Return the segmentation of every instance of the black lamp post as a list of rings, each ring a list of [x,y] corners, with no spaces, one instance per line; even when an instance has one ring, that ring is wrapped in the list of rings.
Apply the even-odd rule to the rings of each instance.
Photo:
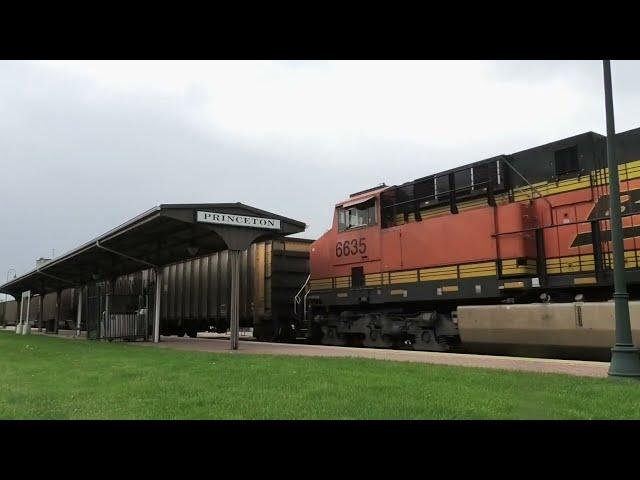
[[[615,133],[610,60],[603,60],[607,135],[607,157],[609,177],[610,213],[614,279],[615,335],[616,342],[613,348],[609,372],[609,376],[632,377],[640,379],[640,349],[634,347],[632,337],[628,300],[629,296],[625,276],[624,253],[624,241],[621,217],[621,209],[619,179],[615,148]]]
[[[15,280],[16,276],[16,271],[14,268],[10,268],[7,272],[6,279],[6,283],[8,283],[10,273],[13,272],[13,277]],[[4,294],[5,298],[5,303],[7,300],[8,295],[6,293]]]

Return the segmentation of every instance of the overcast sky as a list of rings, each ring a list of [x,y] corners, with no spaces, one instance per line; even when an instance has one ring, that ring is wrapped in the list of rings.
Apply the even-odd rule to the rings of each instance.
[[[35,258],[58,256],[159,203],[241,202],[304,221],[310,226],[303,236],[315,239],[330,227],[333,205],[353,192],[384,182],[390,185],[503,153],[510,153],[590,130],[605,134],[602,62],[354,61],[205,61],[201,62],[73,61],[20,62],[0,60],[0,284],[4,282],[8,268],[15,268],[19,275],[35,267]],[[640,127],[640,62],[612,62],[617,132]]]

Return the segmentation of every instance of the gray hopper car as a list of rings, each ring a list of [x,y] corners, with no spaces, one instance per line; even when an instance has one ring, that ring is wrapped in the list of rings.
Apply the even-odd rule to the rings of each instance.
[[[240,288],[240,327],[253,327],[253,334],[259,340],[288,339],[293,335],[293,298],[310,273],[309,250],[312,240],[292,238],[258,242],[241,254]],[[195,336],[198,331],[226,332],[229,327],[230,310],[229,305],[230,272],[228,250],[166,266],[163,272],[163,280],[160,329],[162,335]]]
[[[240,327],[253,327],[253,334],[258,340],[291,339],[294,335],[293,298],[310,273],[309,250],[312,240],[290,238],[255,243],[241,254],[240,289]],[[160,329],[161,335],[196,336],[198,332],[226,332],[229,327],[230,273],[227,250],[169,265],[163,268]],[[115,314],[130,314],[142,308],[148,308],[148,329],[151,336],[153,312],[154,276],[150,269],[113,279],[107,286],[103,281],[85,286],[81,323],[83,329],[89,329],[89,338],[96,338],[98,326],[95,322],[105,313],[104,293],[109,292],[109,311]],[[49,331],[75,328],[78,297],[78,289],[62,290],[60,300],[60,321],[55,325],[57,299],[56,292],[45,294],[42,326]],[[0,324],[16,326],[18,318],[18,301],[0,302]],[[29,317],[32,327],[40,326],[40,296],[31,297]]]
[[[58,306],[56,293],[47,293],[44,297],[44,304],[42,309],[40,304],[41,300],[41,295],[35,295],[30,298],[29,313],[29,321],[32,327],[37,328],[41,326],[48,331],[55,331],[58,329],[73,329],[76,320],[77,292],[73,289],[66,289],[61,292],[60,303],[60,320],[57,326],[55,324],[56,314],[56,310]],[[19,310],[18,305],[21,300],[10,300],[12,301],[0,302],[0,325],[7,326],[15,326],[18,322],[18,314]]]

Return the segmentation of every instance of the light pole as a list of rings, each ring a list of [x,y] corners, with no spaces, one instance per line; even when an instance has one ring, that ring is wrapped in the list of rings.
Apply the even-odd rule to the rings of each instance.
[[[9,280],[9,276],[10,272],[13,272],[13,278],[16,278],[16,271],[14,268],[10,268],[7,272],[6,278],[6,282],[7,284]],[[5,303],[8,295],[6,293],[4,294],[5,298]]]
[[[620,192],[618,170],[615,147],[615,131],[610,60],[603,60],[607,135],[607,157],[609,177],[610,214],[613,262],[614,284],[615,345],[611,350],[612,354],[609,372],[609,376],[633,377],[640,379],[640,349],[634,347],[632,337],[628,300],[629,296],[627,289],[624,260],[624,241],[621,216]]]
[[[8,296],[5,292],[4,297],[3,314],[2,323],[2,327],[6,329],[6,304]],[[9,276],[10,272],[13,272],[13,278],[16,278],[16,271],[14,268],[10,268],[7,272],[6,278],[6,282],[4,283],[8,283],[9,279]]]

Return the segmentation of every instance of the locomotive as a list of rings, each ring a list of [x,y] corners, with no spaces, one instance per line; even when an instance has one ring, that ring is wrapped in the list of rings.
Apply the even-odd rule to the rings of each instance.
[[[613,288],[606,138],[592,131],[519,152],[497,156],[393,186],[382,185],[351,194],[349,198],[335,205],[332,228],[315,241],[310,248],[310,280],[306,286],[304,318],[311,341],[324,344],[439,351],[474,346],[540,346],[563,349],[608,348],[614,343]],[[625,257],[631,300],[639,299],[640,290],[640,128],[617,134],[616,144],[620,178]],[[640,302],[631,301],[632,327],[636,339],[640,333]]]

